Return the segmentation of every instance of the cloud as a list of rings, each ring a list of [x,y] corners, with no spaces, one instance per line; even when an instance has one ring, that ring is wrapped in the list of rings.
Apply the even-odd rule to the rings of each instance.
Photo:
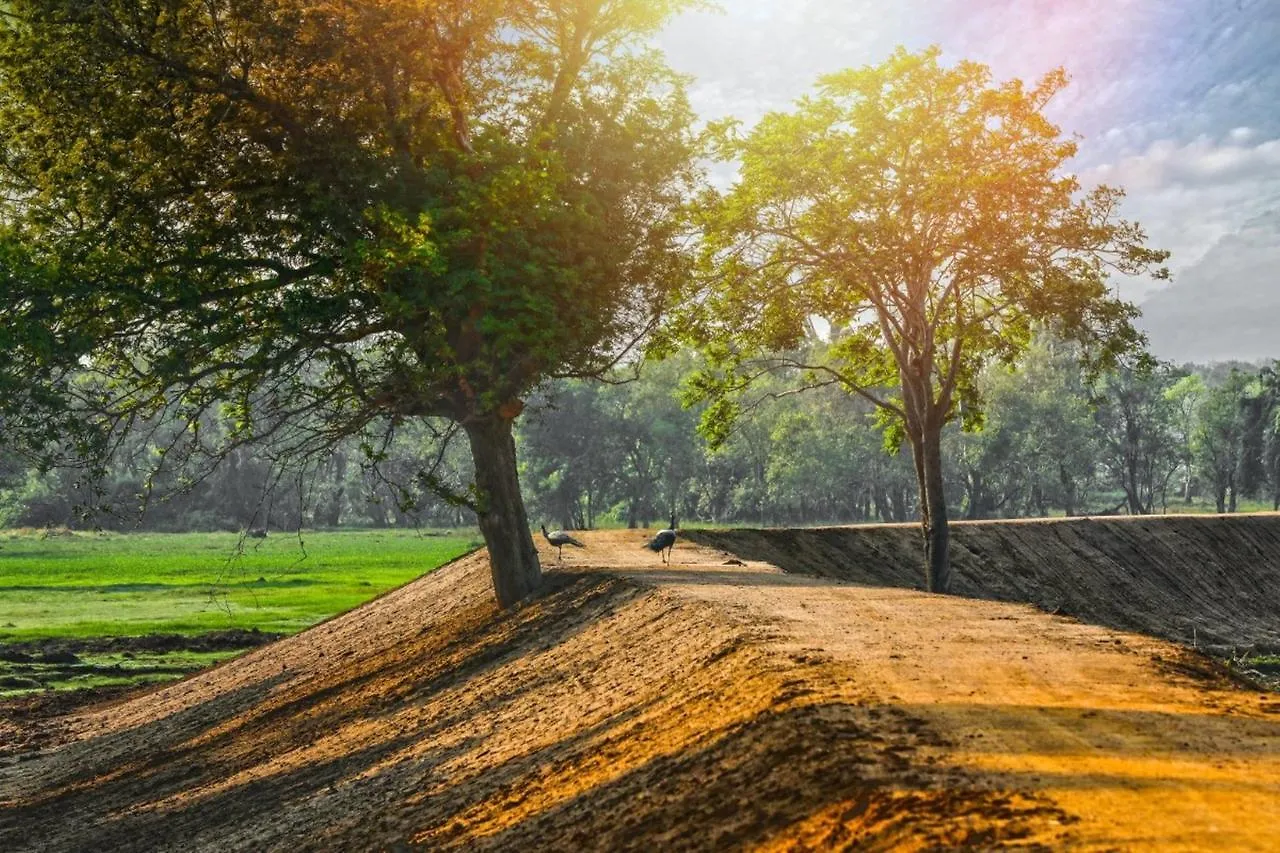
[[[1145,226],[1152,245],[1171,250],[1174,274],[1201,259],[1214,243],[1269,207],[1280,207],[1280,54],[1280,4],[1274,0],[904,0],[722,0],[723,13],[699,12],[682,15],[656,39],[674,67],[695,77],[690,99],[704,119],[734,115],[750,127],[767,111],[788,108],[822,73],[884,61],[899,43],[913,50],[932,44],[941,45],[945,63],[969,58],[990,65],[995,80],[1035,79],[1056,66],[1065,66],[1073,82],[1050,106],[1048,115],[1068,133],[1083,134],[1079,154],[1071,166],[1086,184],[1106,181],[1129,191],[1121,213]],[[1159,288],[1154,281],[1119,281],[1120,294],[1135,300]],[[720,186],[732,179],[732,169],[717,167],[715,180]]]
[[[1150,144],[1142,153],[1089,169],[1080,176],[1085,183],[1108,183],[1122,186],[1131,191],[1161,190],[1171,187],[1209,187],[1245,181],[1253,182],[1280,179],[1280,139],[1273,139],[1250,145],[1248,141],[1254,133],[1247,128],[1235,128],[1222,141],[1216,141],[1202,136],[1190,142],[1181,144],[1171,139],[1159,140]]]
[[[1280,324],[1280,288],[1276,287],[1280,258],[1280,207],[1249,218],[1239,229],[1220,237],[1198,261],[1186,268],[1168,288],[1155,293],[1142,303],[1143,315],[1139,325],[1149,336],[1154,354],[1175,361],[1216,361],[1232,359],[1250,360],[1280,356],[1280,341],[1274,332]]]
[[[864,0],[728,0],[722,12],[692,12],[679,17],[655,40],[675,69],[695,76],[690,99],[701,116],[710,119],[733,115],[751,125],[767,111],[784,108],[809,90],[820,75],[844,68],[881,62],[898,43],[916,44],[908,2],[901,7]]]
[[[1148,235],[1150,244],[1173,252],[1169,265],[1175,274],[1197,263],[1220,239],[1245,227],[1247,223],[1269,209],[1280,207],[1280,139],[1260,139],[1252,128],[1237,127],[1224,132],[1219,139],[1200,137],[1184,144],[1170,138],[1152,141],[1140,152],[1082,170],[1078,178],[1085,187],[1105,183],[1123,188],[1128,195],[1122,206],[1123,216],[1141,222]],[[1121,294],[1130,299],[1141,299],[1161,286],[1153,281],[1133,280],[1120,283]],[[1121,137],[1133,138],[1130,130],[1111,135],[1111,144],[1117,148]]]

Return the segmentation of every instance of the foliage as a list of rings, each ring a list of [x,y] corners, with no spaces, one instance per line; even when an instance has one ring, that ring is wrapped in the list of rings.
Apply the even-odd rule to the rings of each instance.
[[[1147,370],[1126,367],[1103,376],[1094,389],[1098,397],[1094,416],[1104,445],[1100,463],[1124,493],[1123,506],[1132,514],[1149,514],[1166,506],[1168,486],[1179,465],[1180,445],[1173,428],[1175,422],[1172,398],[1169,393],[1180,377],[1167,368]]]
[[[979,376],[993,362],[1012,363],[1025,351],[1036,323],[1050,323],[1060,335],[1080,341],[1091,364],[1106,365],[1139,348],[1140,338],[1130,323],[1137,309],[1110,296],[1110,273],[1167,275],[1159,266],[1166,253],[1145,248],[1142,229],[1116,216],[1122,192],[1102,185],[1085,194],[1064,167],[1077,148],[1042,113],[1067,80],[1056,70],[1028,89],[1018,80],[993,86],[987,67],[968,61],[944,68],[936,48],[912,55],[901,49],[882,65],[828,75],[790,113],[771,113],[743,137],[731,123],[720,128],[719,155],[741,161],[740,180],[725,194],[708,193],[701,206],[705,239],[704,268],[714,282],[687,312],[688,334],[708,352],[713,368],[696,381],[695,390],[709,402],[704,428],[713,440],[722,440],[737,412],[733,397],[768,370],[795,369],[798,387],[835,386],[873,401],[912,448],[926,535],[930,589],[947,590],[946,513],[941,453],[942,428],[957,417],[976,427],[982,416]],[[803,362],[791,355],[812,328],[816,316],[832,328],[831,345],[816,362]]]
[[[1219,512],[1234,511],[1238,495],[1238,478],[1244,449],[1245,421],[1242,404],[1250,379],[1237,371],[1232,371],[1226,382],[1208,390],[1201,401],[1197,413],[1197,421],[1191,445],[1193,463],[1214,497]]]
[[[619,460],[624,454],[624,437],[620,413],[612,409],[600,389],[579,380],[567,380],[557,385],[552,392],[534,401],[519,430],[523,480],[534,512],[550,524],[566,529],[594,528],[598,516],[607,510],[609,501],[619,482]]]
[[[1036,336],[1015,369],[994,365],[979,378],[979,387],[986,404],[982,429],[953,435],[955,464],[964,483],[966,518],[985,518],[1000,514],[1013,516],[1050,514],[1050,508],[1060,508],[1069,516],[1085,509],[1096,480],[1095,460],[1100,456],[1090,402],[1081,369],[1078,347],[1042,332]]]
[[[644,43],[686,0],[445,0],[441,1],[202,0],[13,0],[0,23],[0,184],[3,193],[0,322],[10,360],[0,370],[4,425],[46,451],[51,440],[69,438],[75,455],[105,456],[123,424],[160,415],[186,425],[168,460],[185,454],[217,459],[248,441],[274,439],[279,456],[323,456],[336,441],[374,431],[384,436],[408,419],[438,416],[466,430],[477,459],[478,489],[450,496],[475,508],[493,552],[500,599],[522,596],[538,579],[536,556],[523,526],[510,433],[524,395],[548,376],[599,374],[652,327],[684,275],[681,204],[694,181],[692,119],[680,81]],[[224,404],[234,427],[219,445],[198,434],[201,419]]]
[[[527,502],[549,525],[573,528],[664,522],[673,507],[683,523],[794,525],[918,519],[913,466],[906,449],[887,456],[871,403],[834,387],[778,397],[787,387],[787,376],[764,376],[741,401],[746,413],[719,448],[711,451],[696,432],[700,410],[679,405],[679,386],[704,363],[689,352],[610,383],[553,382],[534,396],[519,431],[522,476]],[[1130,379],[1108,372],[1091,379],[1079,365],[1076,346],[1039,332],[1015,369],[993,364],[978,378],[986,403],[982,428],[965,433],[952,423],[944,434],[946,490],[952,505],[967,518],[1092,515],[1131,510],[1123,452],[1129,429],[1136,429],[1137,469],[1162,472],[1151,488],[1142,477],[1138,512],[1215,509],[1218,497],[1190,442],[1206,428],[1204,397],[1231,382],[1231,371],[1191,365]],[[338,447],[333,458],[264,501],[264,477],[271,467],[248,449],[184,493],[156,502],[146,515],[97,516],[96,522],[111,529],[169,530],[322,527],[394,527],[468,524],[471,511],[415,493],[413,512],[405,511],[399,483],[417,469],[430,436],[406,431],[382,452],[381,475],[358,463],[363,455],[352,442]],[[11,525],[78,522],[73,506],[80,500],[73,472],[30,473],[19,487],[0,493],[0,511]],[[1254,406],[1262,406],[1263,467],[1256,492],[1271,507],[1280,486],[1275,467],[1277,405],[1262,390],[1275,371],[1237,364],[1236,405],[1252,419]],[[1122,411],[1134,395],[1124,385],[1142,379],[1165,399],[1127,421]],[[138,469],[123,456],[113,462],[107,479],[127,497],[142,487]],[[455,485],[469,481],[464,448],[454,447],[440,470]],[[1243,511],[1261,507],[1244,493],[1242,472],[1235,506]],[[1245,430],[1234,453],[1243,471],[1249,440]]]

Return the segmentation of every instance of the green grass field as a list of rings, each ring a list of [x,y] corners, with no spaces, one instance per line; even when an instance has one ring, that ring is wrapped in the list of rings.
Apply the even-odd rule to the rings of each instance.
[[[480,545],[475,531],[427,536],[410,530],[307,532],[302,537],[280,532],[263,540],[245,539],[243,553],[236,554],[236,534],[105,534],[83,533],[44,537],[41,532],[0,531],[0,642],[53,638],[125,636],[155,633],[192,633],[233,628],[292,633],[359,604],[388,589],[404,583]]]

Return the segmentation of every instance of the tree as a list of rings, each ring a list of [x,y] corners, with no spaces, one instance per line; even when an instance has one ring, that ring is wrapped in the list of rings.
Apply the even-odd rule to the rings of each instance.
[[[597,516],[608,507],[608,499],[618,478],[618,463],[624,444],[618,417],[605,410],[598,386],[581,381],[564,381],[550,389],[545,403],[523,421],[520,430],[522,466],[526,488],[533,496],[532,504],[547,519],[566,529],[591,529]]]
[[[742,164],[737,184],[723,195],[710,194],[702,204],[706,271],[713,283],[689,311],[688,329],[719,367],[700,379],[698,389],[711,400],[707,426],[713,438],[735,414],[734,394],[770,365],[805,370],[805,385],[836,385],[874,401],[893,429],[911,447],[921,505],[929,590],[949,590],[948,526],[942,455],[942,428],[957,417],[976,425],[982,409],[976,378],[989,361],[1013,362],[1026,347],[1034,324],[1043,323],[1086,345],[1089,358],[1105,363],[1137,348],[1141,339],[1129,323],[1137,310],[1109,294],[1109,273],[1166,275],[1159,267],[1167,253],[1145,248],[1142,229],[1117,217],[1121,191],[1103,186],[1086,193],[1064,167],[1077,148],[1042,113],[1067,80],[1056,70],[1029,89],[1016,80],[993,87],[987,67],[970,62],[942,67],[936,47],[915,55],[900,49],[882,65],[828,75],[791,113],[770,113],[745,137],[731,125],[721,128],[719,154]],[[810,365],[767,353],[792,350],[816,315],[843,332],[825,360]]]
[[[697,440],[695,415],[682,407],[677,397],[680,372],[689,368],[692,353],[683,353],[662,362],[646,364],[643,375],[637,381],[611,387],[603,392],[613,414],[618,419],[622,440],[621,452],[611,460],[618,474],[618,498],[625,504],[628,528],[642,522],[646,527],[651,518],[665,519],[672,514],[685,517],[687,482],[701,461],[701,442]]]
[[[1206,392],[1206,387],[1202,377],[1195,373],[1190,373],[1177,381],[1164,393],[1171,406],[1172,421],[1171,426],[1178,449],[1179,465],[1183,473],[1182,496],[1184,503],[1190,503],[1192,498],[1192,484],[1195,478],[1195,438],[1197,413]]]
[[[1020,504],[1004,515],[1045,515],[1050,507],[1061,508],[1068,516],[1084,511],[1099,455],[1093,413],[1081,369],[1078,348],[1043,330],[1036,334],[1014,369],[995,364],[980,380],[986,415],[981,428],[973,437],[962,437],[962,441],[978,441],[979,447],[999,450],[1007,480],[992,482],[993,465],[976,465],[969,479],[983,481],[1007,504]]]
[[[475,460],[475,487],[451,497],[474,508],[489,551],[498,601],[509,606],[539,585],[540,571],[519,490],[512,426],[530,389],[548,377],[595,375],[614,363],[654,324],[684,271],[680,210],[695,179],[691,117],[680,81],[644,43],[669,17],[697,0],[171,0],[13,0],[0,18],[0,216],[9,257],[0,252],[0,327],[7,329],[4,414],[27,413],[45,443],[60,410],[64,429],[91,423],[99,429],[76,438],[80,449],[95,447],[132,418],[167,410],[192,427],[212,407],[227,406],[236,425],[231,444],[282,435],[297,454],[316,454],[347,436],[393,431],[406,420],[436,418],[443,438],[464,432]]]
[[[1213,493],[1217,512],[1235,512],[1240,490],[1239,479],[1246,426],[1246,394],[1252,377],[1234,369],[1222,383],[1208,389],[1198,406],[1196,426],[1192,436],[1193,458],[1201,475]]]
[[[1174,429],[1174,398],[1168,392],[1180,378],[1165,367],[1147,370],[1125,367],[1100,376],[1095,392],[1095,418],[1102,444],[1102,467],[1109,473],[1112,483],[1123,491],[1124,499],[1116,509],[1126,506],[1130,514],[1152,514],[1158,498],[1163,504],[1169,482],[1180,466],[1181,446]]]
[[[1263,366],[1245,383],[1239,403],[1241,410],[1241,445],[1237,487],[1240,493],[1252,498],[1258,496],[1269,481],[1268,466],[1268,446],[1271,440],[1280,383],[1272,366]]]

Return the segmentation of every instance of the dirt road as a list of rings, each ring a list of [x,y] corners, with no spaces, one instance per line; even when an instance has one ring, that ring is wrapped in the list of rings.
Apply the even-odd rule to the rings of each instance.
[[[625,548],[617,548],[628,576],[737,613],[745,622],[771,631],[774,643],[791,650],[821,652],[878,701],[919,719],[947,745],[934,756],[940,762],[982,776],[1012,790],[1046,795],[1078,821],[1070,834],[1078,846],[1163,849],[1280,849],[1280,834],[1267,815],[1280,815],[1280,696],[1242,691],[1207,661],[1161,641],[1058,618],[1027,606],[932,595],[906,590],[845,585],[783,572],[768,564],[723,565],[730,555],[687,546],[677,553],[670,568],[635,567]]]
[[[795,575],[682,542],[669,568],[638,546],[642,533],[594,533],[549,576],[546,595],[511,614],[491,604],[484,554],[468,557],[323,626],[136,699],[47,722],[35,752],[0,726],[0,850],[656,849],[934,849],[952,846],[1101,849],[1278,849],[1273,822],[1280,801],[1280,700],[1235,687],[1202,662],[1163,642],[1059,619],[1023,606],[850,585]]]

